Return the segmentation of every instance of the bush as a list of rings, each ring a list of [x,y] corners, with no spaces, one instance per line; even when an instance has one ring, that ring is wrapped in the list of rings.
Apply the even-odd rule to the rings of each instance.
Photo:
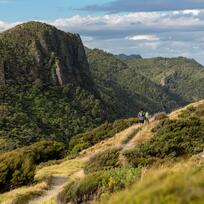
[[[128,160],[132,165],[136,167],[142,165],[142,166],[150,164],[156,160],[166,160],[170,158],[174,158],[182,156],[190,156],[199,152],[203,151],[204,145],[203,141],[204,129],[204,120],[200,118],[196,117],[192,117],[185,119],[180,119],[175,121],[167,120],[161,121],[159,125],[154,129],[155,135],[152,139],[142,144],[138,145],[135,149],[128,151],[124,153]]]
[[[113,169],[106,171],[101,171],[94,173],[88,175],[84,178],[78,181],[74,181],[69,184],[66,187],[64,191],[64,196],[67,203],[71,202],[75,204],[83,203],[100,197],[103,193],[109,193],[113,192],[118,191],[128,186],[138,179],[140,174],[140,170],[139,169],[129,168],[115,168],[117,169]]]
[[[92,157],[87,163],[85,167],[85,173],[87,173],[94,172],[111,168],[119,167],[120,165],[119,158],[120,150],[118,149],[110,149],[103,152],[97,154]]]
[[[158,113],[154,115],[154,120],[162,120],[168,118],[167,114],[164,112],[160,112],[162,113]]]
[[[194,113],[196,110],[197,109],[193,106],[189,106],[186,110],[182,110],[178,117],[181,118],[186,118],[191,116],[193,112]]]
[[[109,119],[102,111],[104,109],[104,105],[90,93],[84,89],[71,84],[65,86],[67,87],[60,87],[44,84],[43,83],[42,90],[25,82],[23,85],[9,86],[0,87],[0,140],[3,139],[5,144],[0,144],[0,152],[12,151],[17,148],[30,145],[41,140],[46,140],[62,142],[68,144],[71,137],[80,133],[87,131],[88,129],[97,127]],[[107,114],[111,117],[112,114]]]
[[[200,105],[196,107],[193,106],[189,106],[186,110],[183,110],[181,114],[180,113],[179,118],[186,118],[191,116],[204,117],[204,105]]]
[[[31,183],[33,180],[36,167],[39,163],[54,159],[59,159],[63,157],[65,152],[65,148],[63,144],[62,143],[52,142],[47,142],[43,141],[34,144],[30,146],[19,149],[17,149],[11,152],[2,154],[0,156],[0,187],[1,191],[9,190],[10,188],[14,188],[23,185]]]
[[[72,137],[70,141],[69,146],[70,153],[74,154],[79,152],[87,148],[92,146],[97,143],[107,138],[113,137],[116,133],[120,132],[133,124],[138,122],[139,121],[135,118],[130,118],[132,119],[126,119],[116,120],[115,122],[111,123],[106,123],[100,126],[99,127],[85,133]]]
[[[114,194],[113,196],[106,197],[101,202],[97,202],[94,204],[144,204],[192,204],[202,204],[204,200],[204,196],[203,192],[204,188],[203,183],[204,178],[203,167],[195,163],[191,164],[185,162],[175,168],[163,168],[152,170],[146,173],[144,178],[139,182],[137,182],[129,188]]]

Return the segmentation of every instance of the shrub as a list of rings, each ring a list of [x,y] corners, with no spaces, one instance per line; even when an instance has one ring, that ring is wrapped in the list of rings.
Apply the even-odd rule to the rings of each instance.
[[[186,118],[192,116],[203,117],[204,115],[204,105],[200,105],[196,107],[192,106],[190,106],[185,110],[183,110],[181,114],[180,113],[179,118]]]
[[[120,165],[120,163],[118,159],[119,157],[120,152],[119,149],[110,149],[103,152],[97,154],[92,157],[87,163],[85,167],[85,173],[88,173],[103,170],[111,168],[119,167]]]
[[[181,113],[180,115],[179,113],[179,118],[186,118],[191,116],[193,112],[194,113],[196,110],[197,109],[193,106],[189,106],[186,110],[182,110]]]
[[[162,120],[168,118],[167,114],[165,112],[161,112],[154,115],[154,120]]]
[[[128,160],[133,166],[137,166],[150,164],[156,160],[161,159],[165,160],[170,158],[174,158],[186,155],[186,156],[190,156],[198,153],[202,151],[204,147],[203,139],[204,131],[204,120],[200,118],[196,117],[192,117],[185,119],[180,119],[175,121],[167,120],[161,121],[159,125],[154,129],[155,135],[152,139],[142,144],[138,145],[135,149],[128,151],[124,153]]]
[[[115,168],[117,169],[113,169],[105,171],[100,171],[95,173],[89,174],[82,179],[78,181],[78,180],[72,182],[66,186],[64,191],[64,195],[66,202],[71,202],[75,204],[84,203],[91,200],[98,198],[104,193],[113,192],[118,191],[128,186],[138,179],[140,174],[140,170],[139,169],[129,168]]]
[[[100,202],[95,202],[98,204],[142,204],[140,203],[149,204],[182,204],[186,203],[191,204],[203,204],[204,196],[203,192],[204,188],[203,183],[204,178],[203,167],[195,163],[191,164],[185,162],[185,165],[183,162],[179,167],[177,164],[176,168],[163,168],[151,170],[147,172],[141,182],[137,182],[129,188],[114,194],[113,196],[106,197]]]
[[[1,154],[0,157],[0,187],[1,191],[4,191],[10,189],[8,188],[13,188],[30,183],[33,181],[36,165],[37,165],[42,162],[45,162],[49,160],[62,158],[63,157],[65,152],[65,148],[63,144],[62,143],[52,142],[47,142],[43,141],[34,144],[30,146],[14,150],[14,151],[7,153]]]
[[[9,86],[0,87],[0,139],[6,140],[4,144],[0,144],[0,152],[12,151],[17,148],[27,146],[42,140],[46,140],[62,142],[67,144],[72,136],[86,131],[91,128],[94,128],[111,119],[106,117],[102,110],[104,109],[104,105],[90,93],[84,89],[71,84],[65,86],[67,87],[50,86],[52,85],[43,84],[42,90],[25,82],[23,85]],[[112,114],[107,114],[111,117]]]
[[[135,118],[130,118],[132,119],[126,119],[116,120],[115,122],[111,123],[106,123],[100,126],[99,127],[82,134],[72,137],[69,143],[69,147],[70,153],[74,154],[79,152],[107,138],[109,138],[113,136],[117,133],[138,122],[139,121]]]

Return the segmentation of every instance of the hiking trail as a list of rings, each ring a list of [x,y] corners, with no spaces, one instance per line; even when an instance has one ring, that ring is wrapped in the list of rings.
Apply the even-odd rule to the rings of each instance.
[[[128,128],[117,134],[111,138],[105,140],[81,152],[79,158],[76,159],[86,162],[93,156],[107,149],[112,148],[117,148],[128,149],[134,146],[133,138],[137,135],[139,126],[140,125],[136,124]],[[45,191],[42,195],[35,198],[28,203],[31,204],[39,204],[48,203],[49,200],[54,199],[54,202],[58,204],[62,204],[61,203],[57,198],[59,194],[59,193],[63,191],[63,187],[72,179],[69,178],[83,178],[84,176],[84,168],[78,168],[77,170],[68,176],[62,175],[57,175],[53,174],[52,177],[51,183],[49,189]],[[128,142],[124,144],[125,139]],[[131,139],[128,138],[131,136]]]

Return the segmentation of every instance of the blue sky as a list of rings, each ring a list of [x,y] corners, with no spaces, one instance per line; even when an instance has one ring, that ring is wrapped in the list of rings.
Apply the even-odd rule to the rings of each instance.
[[[91,48],[100,48],[115,53],[140,54],[144,57],[164,56],[169,57],[183,56],[195,59],[204,65],[204,0],[98,0],[100,1],[92,0],[0,0],[0,32],[10,28],[18,24],[33,20],[42,21],[53,25],[60,29],[69,32],[76,32],[80,34],[85,45]]]

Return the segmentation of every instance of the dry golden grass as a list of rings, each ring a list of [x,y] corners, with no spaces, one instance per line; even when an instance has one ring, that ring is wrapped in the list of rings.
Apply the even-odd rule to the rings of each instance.
[[[53,198],[49,199],[49,200],[42,203],[43,204],[56,204],[56,199],[54,198]]]
[[[3,204],[11,204],[20,203],[20,201],[18,200],[23,199],[24,201],[24,198],[28,200],[33,197],[41,195],[43,192],[49,188],[49,186],[46,182],[42,182],[34,186],[28,186],[16,189],[9,192],[8,193],[0,194],[0,203]]]
[[[151,130],[160,122],[158,121],[151,121],[150,123],[146,124],[145,123],[142,127],[141,125],[141,130],[137,133],[133,139],[129,141],[129,142],[124,148],[124,150],[130,149],[135,147],[135,146],[144,142],[152,138],[153,136],[153,134]]]
[[[69,176],[75,172],[79,169],[83,168],[83,167],[85,164],[87,158],[85,157],[81,158],[78,158],[70,160],[65,161],[59,164],[49,166],[41,168],[42,169],[37,170],[35,178],[36,180],[40,180],[47,176],[47,175],[58,176]]]
[[[204,100],[200,100],[200,101],[193,103],[192,103],[188,105],[183,108],[177,110],[169,114],[169,118],[172,120],[177,119],[177,118],[181,112],[192,106],[195,107],[197,107],[201,105],[204,105]]]
[[[83,155],[89,155],[98,153],[105,150],[109,148],[115,148],[120,147],[122,143],[133,131],[139,127],[139,126],[140,125],[136,124],[119,133],[118,133],[114,136],[113,137],[103,141],[85,150],[80,153]]]

